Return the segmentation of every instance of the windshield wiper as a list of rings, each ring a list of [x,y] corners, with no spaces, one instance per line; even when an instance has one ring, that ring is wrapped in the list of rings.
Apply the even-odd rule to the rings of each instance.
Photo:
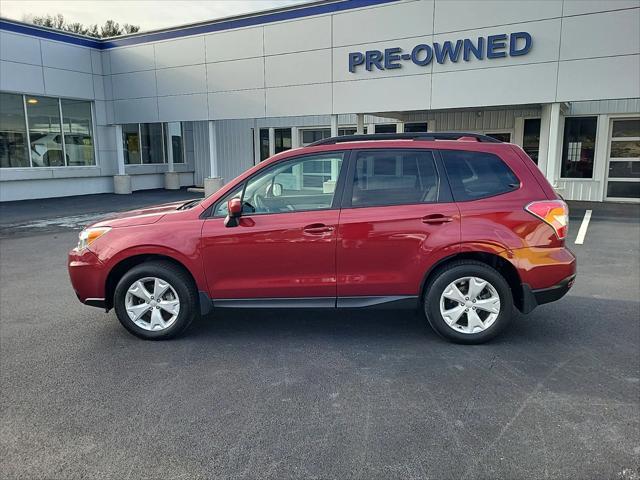
[[[201,199],[194,199],[196,200],[191,200],[181,205],[176,209],[178,210],[185,210],[193,207],[198,204],[203,200]]]

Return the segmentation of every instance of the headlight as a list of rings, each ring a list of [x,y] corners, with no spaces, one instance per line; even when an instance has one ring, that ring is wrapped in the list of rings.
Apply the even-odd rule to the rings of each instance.
[[[89,228],[84,230],[80,232],[79,237],[79,241],[77,246],[77,250],[80,251],[86,248],[90,245],[96,240],[100,237],[108,232],[112,228],[108,227],[98,227],[94,228]]]

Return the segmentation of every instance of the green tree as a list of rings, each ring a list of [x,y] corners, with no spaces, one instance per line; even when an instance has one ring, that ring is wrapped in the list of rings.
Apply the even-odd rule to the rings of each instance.
[[[128,24],[128,23],[121,25],[113,20],[108,20],[101,26],[94,24],[86,26],[78,22],[68,23],[62,14],[48,14],[41,16],[27,16],[23,17],[23,21],[37,25],[83,35],[99,38],[113,37],[137,32],[140,30],[140,26]]]

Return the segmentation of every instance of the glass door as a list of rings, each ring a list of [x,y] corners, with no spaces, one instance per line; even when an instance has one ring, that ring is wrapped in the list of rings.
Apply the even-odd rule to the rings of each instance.
[[[623,119],[616,119],[611,121],[611,131],[608,155],[608,169],[606,191],[606,200],[640,202],[640,118],[627,118]]]

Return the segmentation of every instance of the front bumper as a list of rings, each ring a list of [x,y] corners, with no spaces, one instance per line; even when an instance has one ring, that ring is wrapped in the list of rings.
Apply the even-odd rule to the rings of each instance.
[[[106,308],[105,295],[105,290],[106,270],[104,265],[93,252],[87,249],[80,251],[74,249],[69,252],[68,259],[68,269],[71,283],[78,298],[83,304],[102,308]]]
[[[559,300],[568,292],[575,282],[576,274],[573,274],[552,287],[534,290],[527,284],[522,284],[522,293],[523,297],[522,308],[522,313],[528,313],[530,312],[539,305]]]

